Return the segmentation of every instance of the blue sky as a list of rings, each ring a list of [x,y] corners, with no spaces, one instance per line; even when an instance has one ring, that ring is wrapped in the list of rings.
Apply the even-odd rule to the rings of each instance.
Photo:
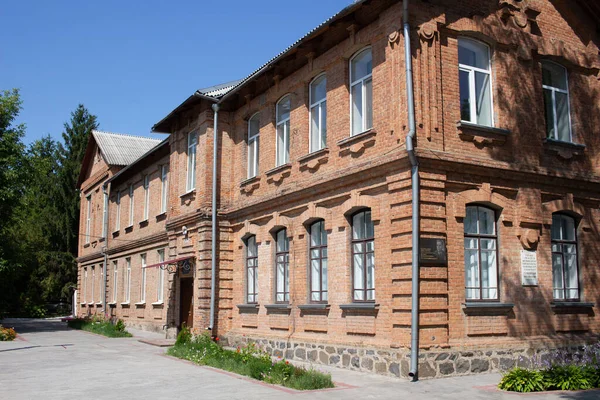
[[[148,135],[153,124],[159,121],[197,89],[244,77],[313,28],[353,1],[351,0],[305,0],[293,2],[272,0],[188,1],[66,1],[23,1],[4,1],[0,15],[3,34],[0,43],[0,89],[20,88],[23,102],[23,110],[18,121],[27,124],[25,142],[29,143],[47,134],[58,140],[71,113],[80,102],[99,118],[100,129],[131,134]]]

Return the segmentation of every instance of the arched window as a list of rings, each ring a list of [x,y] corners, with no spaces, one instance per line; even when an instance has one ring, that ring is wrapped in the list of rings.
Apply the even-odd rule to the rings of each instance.
[[[257,303],[258,289],[258,250],[255,236],[251,236],[246,239],[246,294],[247,292],[246,302],[250,304]]]
[[[372,55],[371,48],[367,48],[356,54],[351,60],[350,66],[351,124],[351,135],[355,135],[366,131],[372,128],[373,121],[372,88]]]
[[[551,139],[568,142],[572,141],[568,84],[567,71],[564,67],[555,63],[547,61],[542,61],[542,80],[544,96],[545,115],[546,121],[547,137]]]
[[[551,240],[552,252],[553,292],[554,299],[559,300],[569,300],[574,301],[579,300],[579,287],[578,264],[577,246],[576,223],[572,217],[564,214],[554,214],[552,220]]]
[[[276,122],[277,130],[276,155],[276,166],[280,166],[289,162],[290,136],[290,122],[291,100],[290,96],[286,95],[277,103],[276,110],[276,114],[277,118]]]
[[[464,253],[466,288],[466,300],[498,300],[498,279],[496,215],[494,210],[486,207],[473,205],[466,208],[466,216],[464,222]]]
[[[327,251],[327,234],[323,220],[314,223],[309,227],[310,235],[310,300],[313,302],[325,302],[328,300],[327,261],[328,256]]]
[[[248,178],[253,178],[258,174],[259,162],[259,142],[260,126],[259,115],[260,114],[256,113],[249,119],[248,124]]]
[[[491,65],[490,50],[488,46],[480,42],[466,38],[459,38],[458,43],[459,73],[460,96],[461,120],[475,124],[493,127],[492,89],[491,84]]]
[[[283,302],[289,302],[289,241],[286,229],[279,230],[276,235],[276,291],[276,302],[282,303]]]
[[[310,127],[310,152],[314,152],[322,149],[326,147],[327,126],[326,91],[326,74],[321,74],[312,81],[310,85],[310,116],[311,120]]]
[[[374,248],[374,225],[371,219],[371,210],[366,210],[354,214],[352,218],[352,242],[353,286],[353,301],[375,301],[375,277]]]

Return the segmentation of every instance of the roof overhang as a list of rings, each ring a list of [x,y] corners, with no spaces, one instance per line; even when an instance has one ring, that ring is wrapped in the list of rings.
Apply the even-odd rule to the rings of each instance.
[[[122,179],[130,175],[129,173],[133,172],[135,167],[141,167],[141,164],[151,156],[156,153],[165,148],[169,148],[169,138],[166,138],[153,148],[140,157],[135,161],[122,169],[117,173],[107,180],[104,184],[106,186],[110,183],[118,183],[120,179]],[[168,150],[164,153],[167,154]]]

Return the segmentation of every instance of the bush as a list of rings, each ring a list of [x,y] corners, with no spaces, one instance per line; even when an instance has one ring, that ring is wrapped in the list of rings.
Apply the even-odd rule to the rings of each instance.
[[[546,385],[546,389],[551,390],[583,390],[592,388],[582,367],[574,365],[570,365],[568,366],[554,366],[542,372]]]
[[[1,325],[0,326],[0,341],[11,341],[15,339],[17,335],[14,329],[15,328],[6,328]]]
[[[188,343],[191,341],[192,337],[191,331],[190,331],[189,327],[187,327],[185,323],[184,324],[183,322],[181,331],[179,332],[176,340],[176,344],[183,344]]]
[[[286,360],[273,363],[269,354],[261,350],[253,342],[235,351],[225,349],[217,343],[218,337],[213,341],[209,335],[201,335],[192,339],[190,334],[188,339],[187,333],[182,336],[183,328],[175,345],[169,349],[167,354],[180,358],[189,360],[201,365],[205,365],[229,371],[269,383],[281,385],[299,390],[310,390],[334,387],[331,376],[314,370],[308,370],[294,366]]]
[[[511,370],[503,376],[498,387],[503,390],[525,393],[530,392],[542,391],[546,389],[546,386],[544,376],[541,371],[522,368],[517,367]]]
[[[122,320],[119,320],[114,324],[109,320],[104,319],[104,317],[100,315],[96,315],[91,318],[79,318],[68,321],[68,327],[75,329],[82,330],[102,335],[113,338],[128,337],[133,336],[128,332],[126,331],[125,326]]]

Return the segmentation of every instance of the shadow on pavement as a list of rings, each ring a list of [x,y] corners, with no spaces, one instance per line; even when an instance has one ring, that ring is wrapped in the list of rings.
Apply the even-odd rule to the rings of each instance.
[[[0,324],[5,327],[10,327],[14,328],[17,334],[21,334],[37,332],[68,331],[67,322],[61,322],[60,319],[40,319],[18,318],[7,318],[0,321]]]

